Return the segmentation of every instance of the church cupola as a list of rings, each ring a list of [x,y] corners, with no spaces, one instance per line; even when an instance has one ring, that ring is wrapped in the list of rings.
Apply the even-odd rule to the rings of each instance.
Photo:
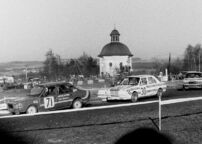
[[[118,31],[119,30],[114,29],[110,34],[111,38],[111,42],[119,42],[119,38],[120,34]]]

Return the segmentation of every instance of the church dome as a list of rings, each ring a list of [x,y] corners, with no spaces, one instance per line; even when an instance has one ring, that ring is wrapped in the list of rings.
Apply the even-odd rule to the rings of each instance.
[[[130,51],[128,47],[124,44],[120,42],[119,41],[120,32],[119,34],[118,30],[114,29],[110,34],[111,38],[111,42],[106,45],[102,48],[101,53],[97,56],[101,57],[106,56],[133,56]]]
[[[128,47],[124,44],[120,42],[112,42],[108,44],[103,47],[101,53],[97,56],[101,57],[106,56],[133,56],[130,51]]]

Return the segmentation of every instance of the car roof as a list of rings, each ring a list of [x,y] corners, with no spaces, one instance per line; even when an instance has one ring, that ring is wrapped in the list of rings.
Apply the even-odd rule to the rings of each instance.
[[[141,77],[139,78],[144,77],[151,77],[152,76],[153,78],[153,75],[143,74],[145,75],[132,75],[127,77]]]
[[[202,72],[196,71],[189,71],[185,74],[196,73],[200,73],[201,75]]]
[[[71,85],[71,84],[67,82],[62,81],[60,82],[50,82],[39,84],[39,86],[46,86],[46,87],[50,86],[54,86],[58,85],[67,84]]]

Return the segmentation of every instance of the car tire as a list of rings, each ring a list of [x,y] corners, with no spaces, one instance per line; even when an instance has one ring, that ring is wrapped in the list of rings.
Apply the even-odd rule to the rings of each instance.
[[[27,114],[34,114],[38,112],[37,107],[32,105],[28,107],[26,111]]]
[[[110,101],[107,96],[106,101],[106,102],[110,102]]]
[[[81,108],[83,104],[82,105],[82,100],[79,98],[78,98],[74,100],[72,104],[72,106],[74,109],[78,109]]]
[[[131,96],[131,101],[133,102],[137,102],[138,100],[138,93],[137,92],[133,92]]]
[[[183,90],[186,91],[190,88],[183,86]]]
[[[163,90],[160,88],[159,90],[158,88],[157,95],[158,99],[160,96],[161,98],[163,94]]]

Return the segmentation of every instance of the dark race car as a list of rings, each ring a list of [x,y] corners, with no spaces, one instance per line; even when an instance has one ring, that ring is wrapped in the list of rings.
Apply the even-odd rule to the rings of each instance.
[[[13,98],[9,99],[3,98],[5,99],[0,100],[0,110],[4,110],[6,109],[15,114],[25,113],[32,114],[43,111],[47,111],[54,110],[62,109],[70,107],[75,108],[80,108],[84,105],[89,102],[90,96],[90,92],[81,88],[76,87],[73,85],[69,83],[63,82],[50,82],[52,83],[47,83],[41,84],[32,88],[29,94],[23,96],[23,95]]]

